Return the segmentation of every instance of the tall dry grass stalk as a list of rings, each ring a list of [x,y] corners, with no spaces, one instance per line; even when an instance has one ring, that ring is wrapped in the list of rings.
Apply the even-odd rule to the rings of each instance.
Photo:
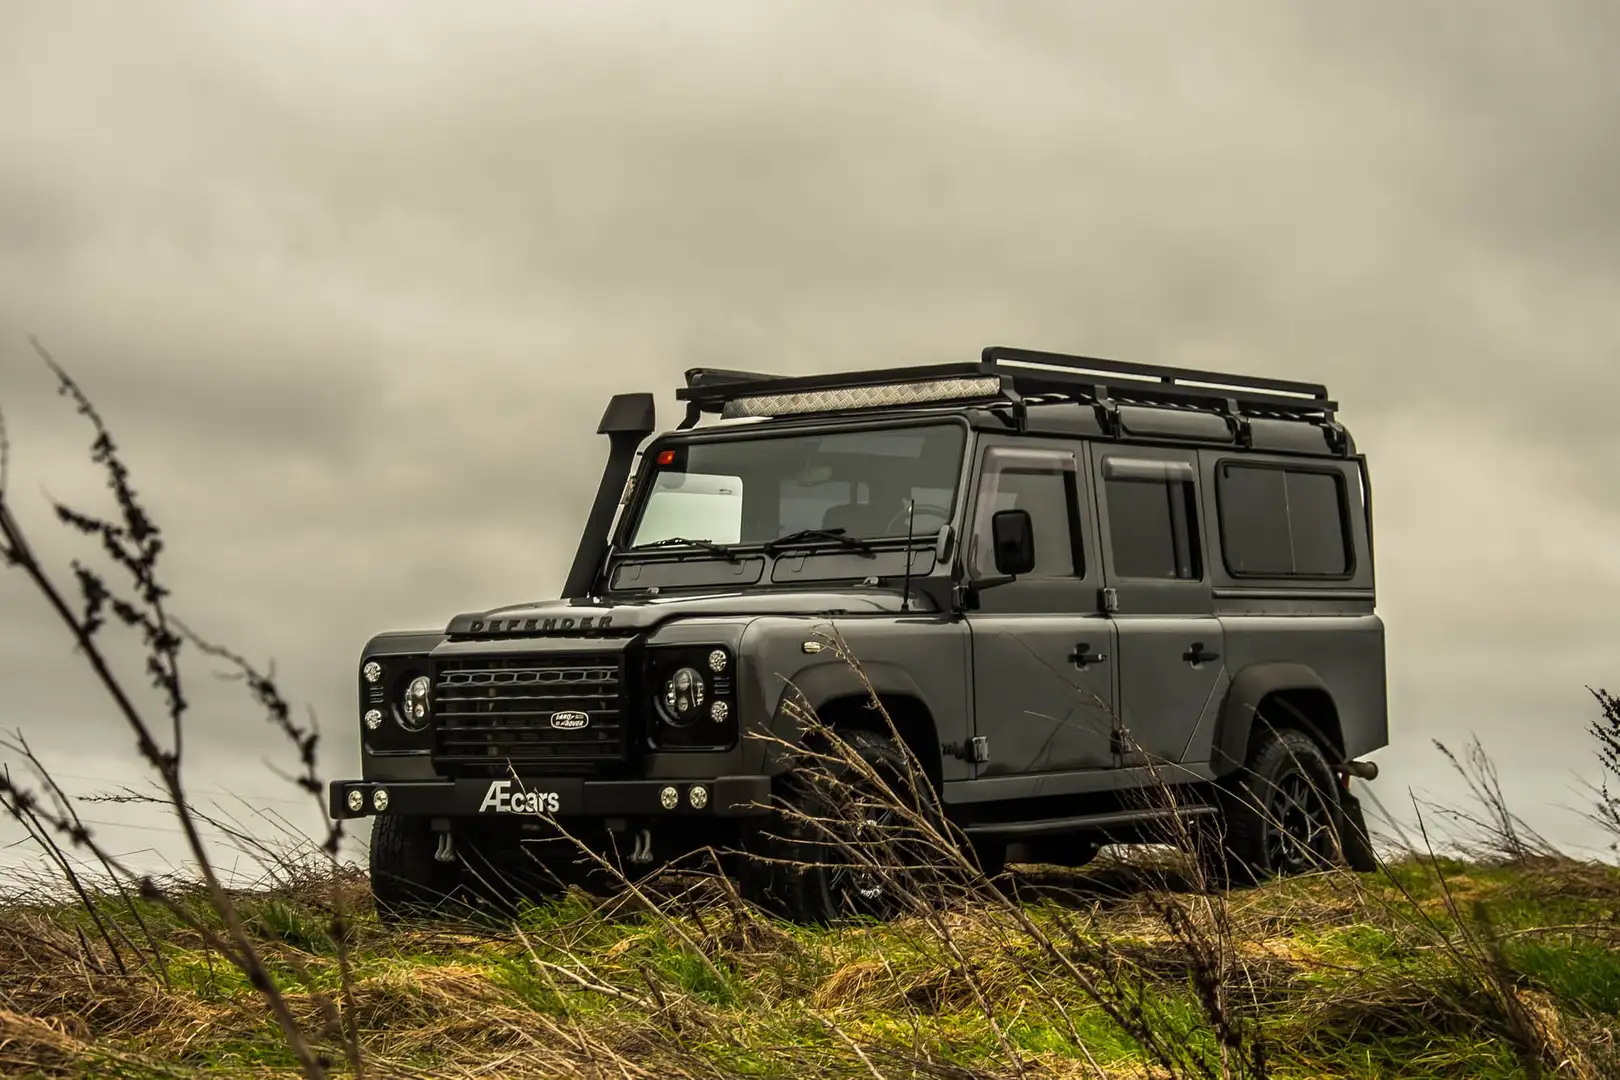
[[[82,821],[42,763],[18,743],[38,775],[45,793],[18,784],[8,772],[0,778],[0,802],[70,881],[94,923],[102,922],[66,859],[65,846],[86,851],[124,888],[126,883],[143,897],[164,904],[245,974],[273,1016],[307,1077],[324,1077],[330,1062],[317,1052],[259,953],[216,869],[185,790],[182,772],[187,702],[181,656],[185,645],[225,664],[295,750],[301,771],[295,782],[321,807],[321,785],[317,772],[317,731],[295,721],[273,678],[228,649],[202,640],[172,614],[158,568],[164,545],[162,532],[140,503],[117,444],[89,397],[36,339],[30,342],[57,381],[59,393],[71,400],[93,430],[90,459],[104,470],[117,511],[110,519],[54,501],[55,517],[71,529],[98,542],[108,562],[129,579],[128,592],[120,591],[90,564],[75,558],[71,566],[78,593],[77,605],[39,558],[13,511],[8,487],[10,446],[0,414],[0,563],[22,574],[65,628],[120,719],[134,736],[140,756],[157,780],[222,929],[218,931],[196,920],[149,875],[139,873],[111,855]],[[144,709],[115,673],[101,644],[110,619],[139,637],[146,651],[146,669],[164,702],[161,720]],[[127,974],[132,962],[164,978],[161,956],[126,939],[119,943],[103,930],[102,938],[119,970]],[[333,822],[323,847],[334,866],[342,839],[341,822]],[[353,1072],[363,1071],[352,1029],[344,1042]],[[339,942],[347,937],[344,914],[338,913],[332,933]]]

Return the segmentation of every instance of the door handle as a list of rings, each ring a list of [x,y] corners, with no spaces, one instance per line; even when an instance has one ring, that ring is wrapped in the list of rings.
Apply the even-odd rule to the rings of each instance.
[[[1097,664],[1106,661],[1108,655],[1102,652],[1090,652],[1090,644],[1082,642],[1077,645],[1075,651],[1069,658],[1071,663],[1082,669],[1091,664]]]
[[[1189,651],[1183,654],[1183,661],[1195,666],[1202,663],[1218,659],[1220,654],[1216,652],[1206,652],[1202,642],[1194,642]]]

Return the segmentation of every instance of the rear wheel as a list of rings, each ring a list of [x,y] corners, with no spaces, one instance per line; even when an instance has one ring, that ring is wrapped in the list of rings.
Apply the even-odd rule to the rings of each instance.
[[[1206,869],[1219,882],[1250,883],[1344,865],[1344,815],[1334,774],[1317,742],[1302,732],[1286,729],[1262,732],[1256,740],[1247,766],[1218,788],[1219,827],[1200,833],[1200,852]]]

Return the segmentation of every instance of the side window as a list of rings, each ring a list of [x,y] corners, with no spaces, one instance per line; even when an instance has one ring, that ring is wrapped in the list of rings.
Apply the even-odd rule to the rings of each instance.
[[[1118,577],[1163,580],[1198,580],[1203,577],[1198,538],[1195,475],[1190,463],[1155,460],[1135,460],[1108,456],[1103,461],[1104,489],[1109,525],[1109,540],[1114,572]]]
[[[991,551],[991,520],[996,512],[1018,508],[1029,512],[1033,526],[1036,566],[1030,577],[1072,577],[1084,575],[1083,558],[1078,539],[1079,495],[1077,460],[1073,452],[994,447],[986,452],[980,479],[970,564],[974,576],[990,576],[996,574]]]
[[[1352,569],[1343,475],[1335,471],[1309,470],[1226,462],[1218,470],[1217,496],[1220,510],[1222,551],[1228,571],[1235,576],[1296,577],[1343,577]]]

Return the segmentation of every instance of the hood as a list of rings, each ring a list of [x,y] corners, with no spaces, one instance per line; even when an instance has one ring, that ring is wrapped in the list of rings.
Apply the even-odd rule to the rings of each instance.
[[[899,591],[866,588],[835,590],[759,590],[617,600],[584,599],[536,601],[454,616],[445,631],[452,636],[607,633],[613,635],[641,632],[675,617],[786,615],[811,616],[901,614],[903,610]],[[937,610],[929,596],[913,589],[909,609],[912,614]]]

